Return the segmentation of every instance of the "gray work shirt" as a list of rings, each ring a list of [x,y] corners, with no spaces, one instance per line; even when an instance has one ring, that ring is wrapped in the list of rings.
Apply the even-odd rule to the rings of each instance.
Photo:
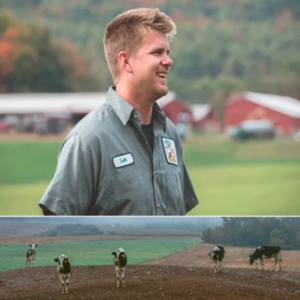
[[[184,215],[199,203],[198,201],[184,163],[182,159],[182,149],[180,139],[174,124],[167,118],[156,102],[153,107],[153,124],[154,144],[153,153],[142,131],[139,113],[116,93],[112,86],[107,94],[105,103],[92,111],[76,125],[64,141],[60,150],[56,172],[45,194],[39,204],[58,215]]]

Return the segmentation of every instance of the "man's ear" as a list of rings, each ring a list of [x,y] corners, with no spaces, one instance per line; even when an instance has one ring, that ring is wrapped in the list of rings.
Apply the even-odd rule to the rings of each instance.
[[[120,68],[121,69],[127,72],[132,73],[132,68],[129,61],[130,56],[129,56],[128,52],[122,51],[121,51],[118,56],[118,60]]]

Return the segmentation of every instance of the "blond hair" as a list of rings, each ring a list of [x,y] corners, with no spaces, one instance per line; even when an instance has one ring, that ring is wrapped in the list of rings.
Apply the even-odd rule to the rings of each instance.
[[[144,8],[137,9],[132,9],[121,14],[111,21],[106,28],[103,40],[105,56],[112,76],[115,82],[119,74],[118,60],[118,56],[121,51],[126,51],[134,54],[142,43],[146,30],[152,29],[160,32],[166,35],[170,42],[176,34],[176,26],[171,18],[157,8],[156,9]]]

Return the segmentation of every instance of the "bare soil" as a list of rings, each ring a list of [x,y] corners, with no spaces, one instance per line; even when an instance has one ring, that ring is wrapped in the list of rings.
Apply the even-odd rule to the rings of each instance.
[[[69,293],[61,296],[56,268],[47,266],[37,266],[4,272],[0,273],[0,300],[48,300],[53,299],[57,300],[108,299],[144,300],[175,299],[202,299],[211,300],[215,299],[230,300],[236,299],[241,300],[282,300],[286,299],[293,300],[300,300],[300,277],[299,266],[292,270],[288,258],[292,252],[285,254],[286,261],[283,265],[283,272],[270,272],[274,261],[266,261],[264,272],[249,266],[247,259],[239,260],[233,260],[235,254],[246,256],[249,249],[227,247],[223,272],[214,274],[207,255],[212,245],[201,244],[171,256],[142,265],[128,265],[126,269],[125,288],[117,288],[114,266],[73,266],[71,279],[69,287]]]
[[[114,270],[114,266],[95,266],[73,267],[69,290],[69,294],[61,295],[55,267],[32,267],[0,273],[0,299],[6,300],[66,299],[74,300],[85,299],[151,299],[220,299],[224,300],[235,299],[260,300],[264,299],[281,300],[286,299],[293,300],[300,299],[300,281],[299,274],[294,272],[280,272],[260,271],[241,269],[224,269],[223,273],[214,274],[211,268],[197,268],[151,265],[131,265],[126,268],[126,287],[117,288]]]

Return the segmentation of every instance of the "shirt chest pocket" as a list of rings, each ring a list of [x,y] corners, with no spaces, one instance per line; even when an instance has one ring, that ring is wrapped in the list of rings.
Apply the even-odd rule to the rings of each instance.
[[[151,182],[149,178],[147,178],[147,174],[142,174],[135,168],[128,166],[128,167],[117,169],[112,180],[114,195],[115,199],[114,204],[114,210],[122,210],[123,214],[130,214],[143,215],[152,214],[150,203],[151,187]]]
[[[164,177],[163,179],[164,183],[164,199],[166,207],[167,214],[170,215],[178,215],[183,214],[185,213],[184,208],[184,203],[182,187],[179,172],[167,172]]]
[[[142,185],[142,181],[139,175],[135,171],[125,170],[125,168],[121,169],[116,171],[118,172],[115,172],[114,178],[112,178],[113,182],[113,186],[116,198],[118,198],[118,195],[122,195],[125,193],[129,193],[133,191],[136,188]]]

